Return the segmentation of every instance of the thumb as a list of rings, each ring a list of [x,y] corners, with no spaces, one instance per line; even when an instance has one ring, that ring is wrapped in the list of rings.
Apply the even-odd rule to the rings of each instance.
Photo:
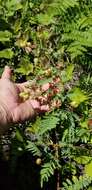
[[[10,79],[11,77],[12,71],[9,66],[5,66],[3,73],[1,78],[4,79]]]

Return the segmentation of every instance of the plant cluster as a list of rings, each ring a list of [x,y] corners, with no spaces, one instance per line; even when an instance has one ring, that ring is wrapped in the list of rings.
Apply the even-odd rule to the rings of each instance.
[[[21,155],[27,152],[32,154],[35,165],[39,166],[40,185],[40,189],[53,189],[58,190],[62,189],[67,190],[85,190],[90,187],[92,180],[92,131],[92,79],[91,74],[92,62],[91,58],[92,52],[92,0],[14,0],[0,0],[0,73],[6,64],[12,67],[14,72],[13,80],[19,82],[30,80],[30,85],[26,87],[26,91],[19,93],[24,102],[29,96],[40,101],[40,105],[44,103],[49,105],[49,110],[47,113],[39,115],[31,121],[13,127],[10,139],[10,150],[9,157],[13,170],[16,168],[17,158]],[[55,186],[51,185],[53,179]],[[28,178],[30,182],[30,171]]]

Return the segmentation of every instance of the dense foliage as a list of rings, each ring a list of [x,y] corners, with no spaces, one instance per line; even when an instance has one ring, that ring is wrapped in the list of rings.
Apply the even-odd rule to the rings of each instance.
[[[12,67],[14,72],[13,81],[22,82],[27,80],[36,81],[31,83],[31,88],[39,86],[48,82],[50,86],[50,88],[44,96],[50,105],[50,112],[38,116],[33,121],[29,121],[18,125],[13,126],[9,133],[10,136],[1,137],[1,152],[4,152],[4,143],[8,142],[9,149],[8,156],[5,154],[5,158],[9,160],[11,172],[13,176],[17,172],[17,176],[21,175],[24,181],[18,178],[18,185],[17,189],[28,189],[33,186],[33,189],[39,189],[72,190],[91,189],[92,175],[92,159],[91,155],[92,141],[92,78],[91,74],[92,62],[91,58],[92,56],[92,0],[13,0],[0,0],[0,73],[2,73],[3,68],[6,64]],[[32,184],[31,179],[35,184],[35,179],[38,179],[38,186],[36,187]],[[18,162],[19,158],[19,167],[17,166]],[[25,158],[25,153],[28,156]]]

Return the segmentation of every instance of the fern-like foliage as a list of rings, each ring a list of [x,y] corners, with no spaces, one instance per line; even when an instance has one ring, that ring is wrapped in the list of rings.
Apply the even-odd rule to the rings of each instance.
[[[54,130],[59,122],[59,118],[55,116],[51,115],[47,115],[49,116],[45,116],[42,120],[41,118],[37,118],[37,119],[30,129],[30,132],[32,132],[36,134],[37,136],[41,136],[47,132],[52,130],[53,128]]]
[[[49,178],[53,175],[54,175],[54,171],[56,168],[56,166],[54,162],[53,161],[49,161],[51,162],[46,163],[43,165],[40,173],[41,177],[41,188],[42,186],[43,188],[44,182],[48,182]]]
[[[59,122],[59,118],[52,115],[50,115],[46,117],[42,120],[41,121],[39,132],[39,135],[42,135],[48,131],[52,130],[52,129],[56,128],[56,127]]]
[[[73,21],[67,22],[65,27],[64,25],[63,27],[64,33],[62,34],[61,39],[61,43],[66,43],[66,48],[68,53],[70,53],[72,59],[77,58],[75,57],[81,56],[87,52],[88,48],[92,47],[92,37],[91,39],[92,33],[92,16],[91,11],[90,11],[86,9],[87,10],[83,9],[87,12],[86,13],[87,16],[84,15],[86,14],[81,13],[79,9],[78,9],[77,14],[75,10],[75,15],[72,16],[75,16],[75,20],[74,18]],[[69,15],[68,16],[69,18]]]
[[[92,0],[18,0],[0,0],[0,46],[0,55],[1,69],[7,64],[10,65],[14,68],[15,76],[14,75],[15,82],[21,82],[26,80],[32,80],[38,76],[43,77],[41,82],[46,83],[51,82],[60,78],[60,84],[61,94],[57,95],[56,91],[54,96],[55,100],[61,99],[61,106],[56,105],[57,107],[51,112],[39,116],[27,123],[23,125],[23,132],[26,131],[22,138],[22,133],[16,132],[16,138],[19,143],[19,145],[15,142],[16,147],[23,145],[23,149],[31,152],[34,157],[38,157],[42,160],[41,164],[42,166],[40,174],[41,178],[41,187],[45,186],[54,174],[55,170],[60,174],[60,182],[59,186],[62,187],[62,182],[67,181],[64,184],[64,190],[83,190],[92,182],[87,176],[79,177],[82,174],[78,171],[79,163],[82,167],[82,163],[78,161],[78,157],[86,156],[91,157],[91,148],[88,144],[92,144],[92,119],[88,120],[90,111],[90,118],[92,118],[92,106],[89,101],[89,96],[84,91],[84,85],[86,90],[90,89],[92,95],[92,85],[91,73],[87,79],[89,73],[87,73],[86,81],[81,83],[81,88],[79,79],[82,69],[84,72],[84,67],[79,69],[77,64],[83,64],[83,63],[92,65]],[[79,179],[73,178],[73,174],[80,178]],[[74,180],[69,181],[71,176]],[[46,73],[43,75],[40,76],[40,73]],[[80,169],[82,173],[84,169]],[[42,86],[42,83],[38,84]],[[75,67],[76,63],[77,70]],[[21,76],[23,77],[21,81]],[[57,164],[59,163],[61,167]]]
[[[87,31],[83,31],[85,32],[81,31],[75,30],[71,32],[66,34],[63,36],[64,40],[65,41],[69,41],[67,40],[71,41],[70,45],[67,47],[67,51],[70,53],[71,53],[72,58],[74,58],[78,56],[84,54],[82,53],[86,52],[88,47],[92,47],[92,40],[91,38],[92,34],[92,30],[91,28]]]
[[[84,176],[80,176],[79,180],[75,177],[73,178],[73,182],[71,182],[68,178],[66,183],[63,183],[64,187],[63,186],[62,190],[79,190],[87,188],[91,183],[92,182],[92,178],[85,175]]]
[[[52,23],[53,23],[54,20],[53,19],[55,16],[60,15],[65,12],[66,12],[67,9],[71,7],[75,7],[73,6],[78,5],[77,0],[62,0],[64,1],[60,0],[54,0],[52,1],[49,3],[49,0],[47,5],[46,3],[46,10],[44,6],[44,10],[45,9],[44,13],[41,13],[37,15],[37,19],[39,23],[44,25],[48,25]],[[44,4],[43,2],[42,5]]]
[[[37,146],[36,143],[34,143],[30,141],[28,141],[28,145],[26,147],[27,150],[33,152],[31,153],[35,156],[39,156],[40,157],[41,156],[41,152]]]

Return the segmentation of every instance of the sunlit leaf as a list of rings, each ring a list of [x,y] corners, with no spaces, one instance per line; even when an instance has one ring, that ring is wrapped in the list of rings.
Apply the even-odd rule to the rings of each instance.
[[[90,163],[85,166],[85,172],[88,176],[92,177],[92,160]]]
[[[18,73],[20,73],[24,75],[28,75],[33,72],[33,65],[31,63],[24,66],[20,66],[22,67],[16,69],[15,71]]]
[[[92,159],[92,157],[90,156],[81,156],[79,157],[77,156],[73,159],[76,161],[80,164],[88,164]]]
[[[14,26],[13,27],[15,33],[19,31],[21,28],[21,20],[19,19],[18,18],[15,22]],[[17,46],[18,41],[17,39],[16,44]],[[18,43],[18,45],[19,45],[19,44]]]
[[[15,7],[15,10],[18,10],[22,8],[23,7],[19,0],[13,0],[9,1],[6,1],[6,5],[8,9],[12,9],[12,11]]]
[[[33,72],[33,64],[31,63],[30,62],[29,58],[25,56],[25,58],[24,56],[21,60],[20,67],[15,70],[17,73],[20,73],[27,76],[28,75]]]
[[[75,88],[68,94],[68,98],[69,98],[71,102],[71,106],[76,107],[78,107],[80,103],[84,102],[84,101],[88,100],[88,96],[79,88],[75,87],[77,88]]]
[[[0,31],[0,41],[2,42],[9,41],[12,36],[12,33],[6,30],[7,31]]]
[[[26,46],[27,41],[26,37],[25,39],[21,38],[22,39],[18,39],[15,43],[16,46],[22,47],[22,48]]]
[[[12,59],[11,58],[13,57],[14,53],[11,49],[3,49],[5,50],[1,50],[0,53],[0,58]]]
[[[70,65],[68,65],[67,68],[63,71],[62,72],[62,81],[65,82],[66,82],[72,79],[73,75],[74,65],[72,64]]]
[[[88,119],[84,120],[86,121],[81,121],[80,124],[80,126],[84,128],[88,128]]]
[[[41,14],[37,15],[37,20],[40,24],[47,25],[51,24],[53,21],[52,15],[45,14],[39,13]]]

